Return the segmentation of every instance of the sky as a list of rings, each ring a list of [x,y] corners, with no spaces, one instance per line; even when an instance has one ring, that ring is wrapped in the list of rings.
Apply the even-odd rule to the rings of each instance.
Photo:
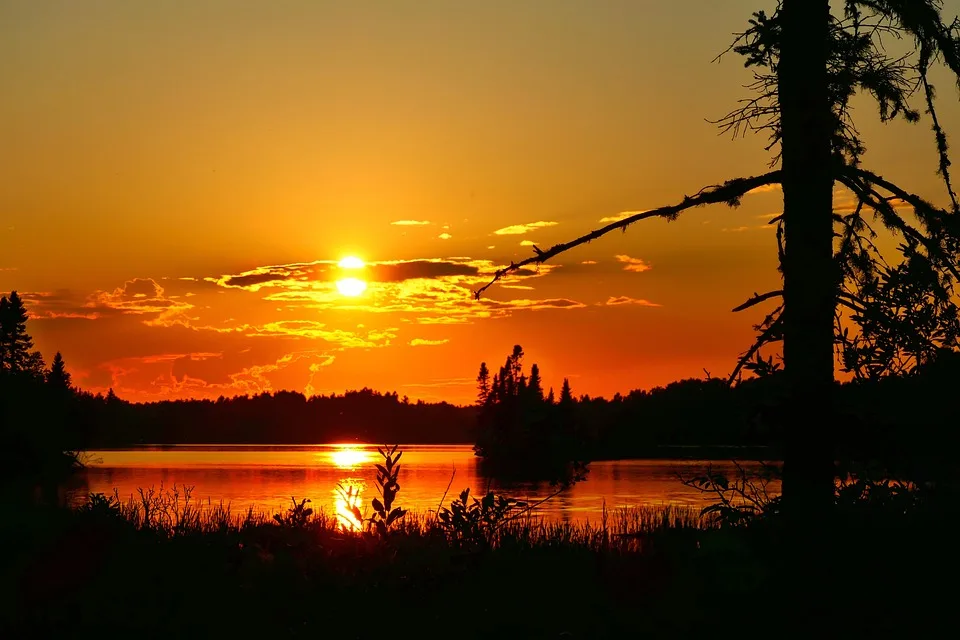
[[[647,220],[492,286],[479,302],[471,296],[500,267],[593,229],[618,216],[675,202],[709,184],[766,171],[771,158],[762,135],[733,140],[711,123],[735,107],[752,77],[734,53],[714,60],[745,27],[752,11],[774,5],[760,0],[665,2],[633,0],[433,0],[132,2],[0,0],[0,293],[17,289],[29,304],[31,334],[48,361],[60,350],[79,387],[136,401],[243,394],[284,389],[326,394],[367,387],[429,401],[471,402],[480,361],[499,366],[517,343],[554,388],[568,377],[575,394],[610,395],[686,378],[729,374],[765,310],[730,311],[753,293],[780,287],[771,217],[780,210],[779,191],[750,193],[737,210],[720,206],[690,211],[674,222]],[[860,100],[855,111],[869,150],[864,164],[937,202],[943,200],[929,123],[879,125],[873,106]],[[960,130],[960,109],[952,80],[939,71],[940,117],[949,135]],[[960,12],[957,1],[945,3],[947,16]]]

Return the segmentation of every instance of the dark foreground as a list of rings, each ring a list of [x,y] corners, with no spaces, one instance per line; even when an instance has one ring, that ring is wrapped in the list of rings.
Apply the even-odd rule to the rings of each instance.
[[[527,518],[495,518],[496,504],[485,511],[448,509],[449,522],[410,514],[394,522],[386,536],[339,531],[334,519],[306,513],[307,504],[271,519],[251,514],[239,519],[218,508],[202,512],[172,501],[169,495],[125,505],[100,501],[82,510],[32,507],[6,514],[0,536],[4,555],[0,601],[0,636],[8,638],[46,637],[192,637],[487,638],[783,637],[921,637],[940,629],[952,607],[956,541],[949,538],[945,509],[913,508],[905,515],[900,505],[862,503],[841,509],[830,528],[829,571],[794,579],[782,550],[785,532],[774,514],[755,518],[747,525],[718,525],[693,513],[667,510],[622,511],[597,528],[544,525]]]

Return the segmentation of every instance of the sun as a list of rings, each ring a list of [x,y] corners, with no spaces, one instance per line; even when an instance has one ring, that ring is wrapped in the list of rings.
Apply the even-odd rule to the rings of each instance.
[[[346,277],[335,282],[338,291],[343,295],[349,297],[356,297],[362,295],[367,288],[367,283],[362,279],[355,277]],[[348,256],[341,259],[338,263],[338,267],[343,270],[358,270],[362,269],[366,266],[363,260],[355,256]]]
[[[365,264],[363,260],[355,256],[347,256],[339,261],[338,266],[342,269],[359,269],[364,268]]]
[[[338,291],[343,295],[349,297],[357,297],[364,293],[367,287],[367,283],[360,279],[351,277],[339,280],[335,283]]]

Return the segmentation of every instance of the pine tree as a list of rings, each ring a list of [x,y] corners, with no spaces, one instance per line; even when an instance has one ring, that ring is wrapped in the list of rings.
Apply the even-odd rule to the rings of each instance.
[[[7,324],[7,318],[9,311],[9,301],[5,295],[0,298],[0,374],[4,373],[7,369],[8,351],[7,343],[9,342]]]
[[[71,374],[66,371],[64,361],[60,352],[56,353],[49,372],[46,378],[50,387],[56,390],[69,390],[72,388],[71,379]]]
[[[535,362],[531,367],[529,379],[527,381],[527,389],[532,397],[537,400],[543,400],[542,380],[540,374],[538,365]]]
[[[32,339],[26,331],[26,324],[28,315],[22,300],[16,291],[12,291],[4,307],[1,321],[2,335],[4,370],[13,373],[20,373],[30,369],[30,365],[34,363],[31,358]]]
[[[478,397],[477,404],[481,405],[485,404],[490,396],[491,391],[490,382],[490,375],[489,370],[485,362],[482,361],[477,378],[478,392]]]
[[[574,401],[570,385],[568,379],[564,378],[559,401],[559,405],[571,405]]]

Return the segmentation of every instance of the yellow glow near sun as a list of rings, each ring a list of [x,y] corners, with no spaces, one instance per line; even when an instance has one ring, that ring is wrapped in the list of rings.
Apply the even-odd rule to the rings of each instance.
[[[361,279],[356,277],[348,277],[335,282],[338,291],[343,295],[349,297],[356,297],[361,295],[367,288],[367,283]],[[355,270],[362,269],[366,266],[363,260],[355,256],[348,256],[341,259],[338,264],[341,269],[348,270]]]
[[[357,278],[344,278],[346,279],[339,280],[335,283],[338,290],[342,295],[349,297],[356,297],[362,294],[367,289],[367,283]]]
[[[362,449],[346,447],[332,451],[330,455],[333,462],[338,468],[352,468],[365,463],[371,460],[371,454]]]
[[[358,269],[362,268],[366,265],[363,260],[355,256],[347,256],[340,260],[338,266],[343,269]]]

